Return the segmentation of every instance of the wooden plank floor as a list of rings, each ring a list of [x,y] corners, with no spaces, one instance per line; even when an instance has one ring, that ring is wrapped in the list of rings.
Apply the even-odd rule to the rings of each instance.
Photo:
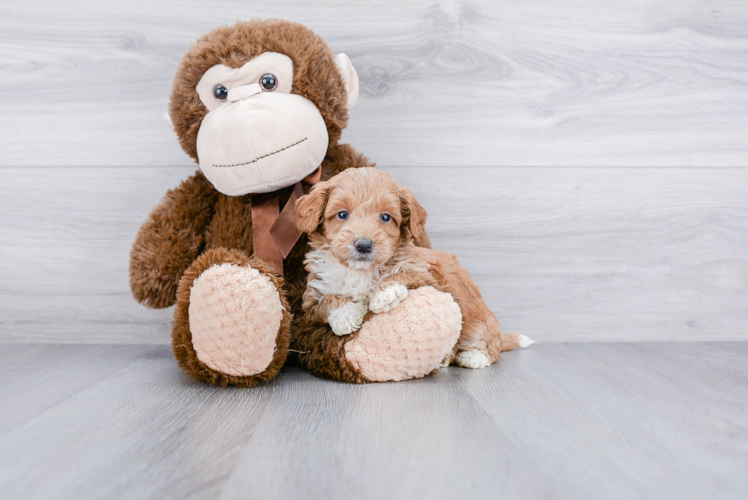
[[[746,498],[748,478],[748,342],[723,343],[537,344],[529,349],[505,354],[497,366],[479,372],[452,368],[440,371],[435,377],[411,382],[357,386],[320,380],[292,367],[268,385],[252,389],[223,389],[194,383],[179,370],[167,346],[109,346],[4,344],[0,348],[0,498],[358,498],[525,498],[712,498]]]

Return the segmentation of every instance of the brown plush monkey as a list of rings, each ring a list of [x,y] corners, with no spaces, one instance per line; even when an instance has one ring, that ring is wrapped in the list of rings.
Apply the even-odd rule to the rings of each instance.
[[[296,200],[318,179],[326,180],[346,168],[372,166],[367,157],[338,142],[358,93],[358,76],[344,53],[334,58],[325,41],[303,26],[280,20],[255,20],[217,29],[201,38],[184,55],[174,80],[168,117],[184,151],[197,161],[201,169],[165,196],[139,231],[131,252],[130,281],[134,297],[148,307],[163,308],[176,304],[172,346],[181,367],[198,380],[221,385],[252,386],[276,376],[292,348],[301,348],[300,361],[316,374],[345,381],[399,380],[427,375],[439,365],[445,346],[432,346],[433,332],[408,311],[411,307],[428,315],[429,308],[442,310],[452,298],[432,289],[413,295],[390,312],[411,318],[399,333],[407,342],[392,341],[391,332],[379,332],[376,324],[365,323],[358,333],[340,338],[329,329],[293,323],[294,314],[299,314],[307,275],[303,263],[309,242],[294,225]],[[418,244],[429,245],[426,236]],[[381,343],[381,334],[390,340]]]

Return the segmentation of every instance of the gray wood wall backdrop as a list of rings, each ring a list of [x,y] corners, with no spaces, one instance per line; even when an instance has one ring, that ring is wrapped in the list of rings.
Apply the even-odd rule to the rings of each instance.
[[[163,124],[172,77],[182,53],[198,35],[238,19],[280,17],[304,23],[326,38],[335,52],[347,52],[359,72],[362,94],[344,138],[417,193],[431,215],[429,227],[435,246],[457,253],[475,277],[507,331],[524,333],[545,342],[748,339],[748,4],[743,0],[530,1],[478,0],[464,1],[337,2],[330,0],[234,2],[45,0],[1,3],[0,12],[0,340],[73,342],[168,343],[171,311],[149,311],[132,301],[127,282],[128,249],[138,228],[162,194],[196,169]]]

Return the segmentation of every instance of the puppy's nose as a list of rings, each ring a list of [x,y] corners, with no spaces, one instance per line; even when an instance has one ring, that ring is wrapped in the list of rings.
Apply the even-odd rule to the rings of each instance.
[[[373,247],[373,243],[371,239],[365,238],[359,238],[354,241],[354,245],[356,249],[359,253],[366,254],[370,253]]]

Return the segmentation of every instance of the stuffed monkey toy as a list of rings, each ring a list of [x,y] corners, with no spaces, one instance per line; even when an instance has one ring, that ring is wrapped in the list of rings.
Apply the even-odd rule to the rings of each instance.
[[[413,294],[387,314],[403,319],[402,327],[385,329],[374,320],[367,321],[356,334],[338,338],[329,329],[294,323],[294,316],[299,316],[307,275],[303,263],[309,240],[295,225],[295,201],[320,180],[326,180],[345,169],[374,165],[367,158],[339,140],[358,95],[358,76],[345,54],[334,57],[326,42],[302,25],[279,20],[255,20],[217,29],[201,38],[184,54],[174,81],[167,118],[185,152],[199,163],[199,170],[166,195],[139,230],[131,251],[130,282],[134,298],[149,308],[165,308],[175,304],[172,347],[180,366],[193,378],[212,384],[250,387],[277,376],[290,350],[298,350],[301,363],[316,375],[354,383],[418,378],[432,373],[451,350],[459,335],[460,313],[450,295],[428,288]],[[429,246],[425,233],[416,244]]]

